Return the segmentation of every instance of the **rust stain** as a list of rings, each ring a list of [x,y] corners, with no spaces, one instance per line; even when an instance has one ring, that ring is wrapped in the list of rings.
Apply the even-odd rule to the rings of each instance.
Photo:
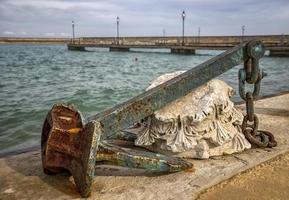
[[[79,133],[84,129],[78,128],[72,128],[66,131],[69,132],[67,133],[74,135]]]
[[[184,170],[185,172],[192,173],[196,171],[194,167],[192,167]]]
[[[59,116],[59,119],[67,121],[72,121],[72,118],[70,117],[63,116]]]

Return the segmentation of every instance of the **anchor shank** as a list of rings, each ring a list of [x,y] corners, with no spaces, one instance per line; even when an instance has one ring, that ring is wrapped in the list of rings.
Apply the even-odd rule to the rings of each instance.
[[[246,55],[245,53],[245,43],[243,43],[211,59],[164,83],[135,97],[130,100],[105,111],[89,118],[88,120],[94,120],[99,122],[102,126],[102,139],[113,138],[115,137],[117,131],[121,130],[150,115],[155,111],[161,108],[171,102],[187,94],[194,89],[234,67],[242,63]]]
[[[113,144],[113,141],[102,141],[99,145],[99,147],[96,158],[96,165],[100,164],[104,164],[113,165],[132,168],[136,168],[152,170],[159,172],[175,172],[190,168],[192,168],[192,164],[178,158],[168,157],[168,156],[152,153],[151,152],[128,148]]]

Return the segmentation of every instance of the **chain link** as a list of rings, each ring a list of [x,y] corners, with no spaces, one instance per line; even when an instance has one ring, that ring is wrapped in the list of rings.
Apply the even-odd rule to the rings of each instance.
[[[254,109],[253,94],[251,92],[247,92],[246,95],[246,108],[248,119],[251,123],[254,119]]]
[[[259,60],[264,54],[264,48],[263,44],[259,41],[252,41],[247,44],[246,51],[248,57],[244,62],[244,69],[240,69],[238,74],[239,82],[239,93],[241,98],[246,101],[246,113],[247,113],[244,117],[243,122],[241,127],[242,131],[245,136],[250,142],[250,143],[262,148],[269,147],[274,147],[278,145],[272,133],[265,131],[258,130],[259,124],[259,120],[257,116],[254,112],[254,101],[258,98],[260,90],[261,82],[262,78],[266,75],[259,67]],[[254,88],[253,92],[245,92],[245,86],[246,82],[250,84],[254,84]],[[248,121],[251,123],[249,125]]]

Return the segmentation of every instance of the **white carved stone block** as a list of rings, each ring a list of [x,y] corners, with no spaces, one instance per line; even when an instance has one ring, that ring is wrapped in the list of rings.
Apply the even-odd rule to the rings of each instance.
[[[135,145],[141,146],[156,152],[183,157],[204,159],[213,156],[236,153],[252,147],[242,133],[240,127],[243,117],[242,113],[235,108],[233,102],[229,99],[233,94],[233,89],[223,81],[215,79],[203,85],[186,95],[176,100],[157,111],[151,116],[142,120],[138,127],[129,130],[138,135],[135,141]],[[184,72],[182,71],[166,74],[159,77],[154,81],[151,84],[147,89],[150,89]]]

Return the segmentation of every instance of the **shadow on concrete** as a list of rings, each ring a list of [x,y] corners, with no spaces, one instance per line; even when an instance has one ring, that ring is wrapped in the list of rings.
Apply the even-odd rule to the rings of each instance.
[[[255,112],[258,114],[264,114],[273,116],[288,117],[289,117],[289,110],[285,109],[272,108],[256,107],[255,108]]]
[[[8,168],[6,169],[9,171],[13,171],[12,176],[8,175],[3,177],[3,183],[9,187],[17,188],[18,194],[23,197],[25,196],[25,191],[34,191],[33,198],[38,199],[42,198],[43,196],[54,199],[60,197],[64,197],[69,199],[80,198],[80,196],[74,184],[73,178],[66,174],[52,175],[48,175],[44,174],[42,170],[42,166],[40,150],[37,151],[27,152],[13,156],[8,156],[4,158]],[[103,165],[101,164],[96,166],[95,176],[98,176],[100,179],[95,180],[93,184],[92,189],[93,193],[97,193],[101,191],[105,186],[105,180],[99,177],[118,176],[144,176],[148,177],[166,175],[167,173],[154,172],[149,170],[139,169],[133,169],[108,165]],[[0,197],[1,200],[1,194]]]
[[[160,176],[169,174],[170,173],[152,171],[144,169],[137,169],[133,168],[121,167],[109,165],[105,165],[99,164],[101,165],[97,165],[95,169],[95,176],[144,176],[149,177]]]
[[[55,198],[59,195],[63,195],[64,194],[69,195],[70,198],[79,198],[80,196],[75,188],[74,183],[70,180],[68,176],[59,175],[49,176],[43,173],[42,168],[42,164],[39,151],[29,152],[30,153],[19,154],[18,156],[14,156],[6,157],[5,160],[8,166],[17,173],[14,173],[12,178],[13,180],[11,184],[14,184],[18,191],[23,191],[23,198],[25,195],[25,191],[31,190],[35,191],[35,199],[40,198],[47,195],[47,197]],[[56,192],[53,194],[50,192],[54,190],[49,189],[49,187],[52,187],[61,193]],[[42,195],[38,198],[37,195]],[[18,178],[22,180],[17,181]]]

